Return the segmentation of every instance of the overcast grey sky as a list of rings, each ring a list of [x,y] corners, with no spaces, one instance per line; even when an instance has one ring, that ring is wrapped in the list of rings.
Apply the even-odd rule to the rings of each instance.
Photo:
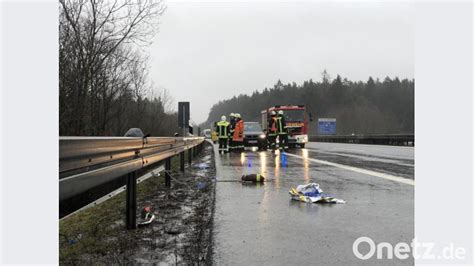
[[[366,80],[369,76],[382,78],[387,77],[414,78],[414,8],[412,3],[380,3],[373,2],[351,3],[324,3],[310,2],[288,3],[246,3],[242,2],[224,3],[210,3],[168,2],[168,7],[160,22],[160,32],[156,35],[153,45],[149,47],[151,71],[150,76],[159,87],[168,89],[176,101],[191,101],[191,120],[200,123],[206,120],[211,106],[218,101],[240,94],[271,87],[280,79],[283,83],[294,82],[300,84],[307,79],[320,80],[322,71],[326,69],[333,78],[338,74],[351,80]]]

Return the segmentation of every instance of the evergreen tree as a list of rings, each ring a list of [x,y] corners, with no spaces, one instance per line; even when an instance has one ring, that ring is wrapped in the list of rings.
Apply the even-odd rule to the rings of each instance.
[[[339,75],[332,81],[328,80],[329,76],[325,70],[322,74],[322,82],[314,82],[313,80],[303,81],[302,85],[298,85],[294,82],[284,85],[279,79],[272,89],[264,88],[261,93],[257,91],[249,95],[241,95],[225,100],[220,101],[211,108],[208,119],[202,127],[208,127],[213,121],[217,121],[222,114],[227,115],[233,112],[241,113],[246,121],[260,121],[261,111],[271,106],[291,104],[304,104],[308,112],[312,113],[314,120],[309,127],[310,134],[316,134],[317,118],[329,117],[337,119],[337,134],[365,134],[414,133],[414,80],[403,79],[386,77],[383,82],[369,77],[367,82],[354,82],[343,78]]]

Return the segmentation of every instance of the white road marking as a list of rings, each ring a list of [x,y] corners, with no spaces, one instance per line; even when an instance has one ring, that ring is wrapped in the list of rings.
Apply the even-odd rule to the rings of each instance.
[[[304,159],[306,159],[313,162],[327,165],[347,170],[372,176],[373,176],[385,179],[414,186],[415,184],[414,180],[388,174],[378,172],[364,169],[346,165],[331,162],[317,159],[310,158],[308,157],[306,158],[302,156],[294,154],[286,153],[287,156],[299,158]]]

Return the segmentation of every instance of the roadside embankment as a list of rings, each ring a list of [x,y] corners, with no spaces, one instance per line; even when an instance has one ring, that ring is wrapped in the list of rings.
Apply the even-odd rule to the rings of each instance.
[[[59,247],[61,264],[141,264],[209,264],[211,260],[212,225],[215,196],[215,166],[213,149],[210,144],[206,143],[204,149],[193,161],[192,166],[187,166],[184,173],[179,172],[179,158],[174,158],[172,162],[172,175],[171,188],[165,187],[163,173],[159,176],[150,178],[138,185],[138,210],[150,205],[156,218],[151,224],[132,230],[125,230],[125,193],[120,194],[113,198],[97,206],[85,210],[60,221],[59,226]]]

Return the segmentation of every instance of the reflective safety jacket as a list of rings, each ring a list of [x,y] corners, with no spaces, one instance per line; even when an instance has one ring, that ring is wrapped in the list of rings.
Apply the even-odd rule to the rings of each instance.
[[[236,119],[237,118],[232,117],[230,119],[229,126],[229,130],[231,137],[233,134],[235,129]]]
[[[282,116],[278,116],[276,119],[277,134],[278,133],[280,135],[287,134],[287,128],[285,118]]]
[[[244,133],[244,122],[242,119],[238,119],[240,120],[236,121],[234,130],[233,135],[233,141],[237,141],[239,142],[243,141]]]
[[[277,122],[276,117],[271,117],[269,121],[268,130],[268,135],[271,136],[276,136],[277,134]]]
[[[223,138],[227,139],[230,133],[229,132],[229,122],[225,121],[219,121],[217,124],[217,130],[218,136],[219,138]]]

